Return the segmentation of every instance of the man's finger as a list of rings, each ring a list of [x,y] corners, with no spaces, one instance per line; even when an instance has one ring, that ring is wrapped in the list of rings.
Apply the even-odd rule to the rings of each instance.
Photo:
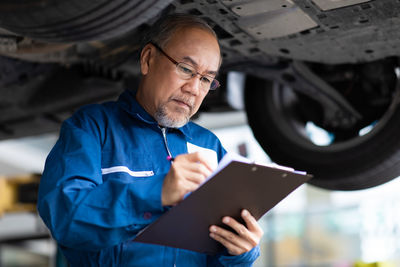
[[[250,233],[248,229],[242,224],[238,222],[234,219],[230,217],[226,216],[227,217],[224,217],[222,221],[227,225],[231,227],[232,229],[236,231],[237,234],[246,239],[248,239],[248,237]]]
[[[179,172],[179,178],[184,180],[188,180],[195,183],[199,185],[202,183],[203,183],[207,176],[207,173],[204,173],[204,171],[199,171],[199,168],[194,168],[196,167],[191,168],[187,168],[187,165],[186,168],[182,168]]]
[[[199,165],[203,166],[206,170],[207,176],[211,174],[213,170],[212,165],[209,160],[206,156],[199,152],[195,152],[195,153],[186,154],[182,154],[176,157],[174,161],[174,165],[182,165],[186,167],[191,166],[199,166]]]
[[[251,244],[252,246],[256,246],[258,243],[258,235],[255,233],[253,233],[246,228],[246,226],[238,222],[234,219],[230,217],[227,216],[223,218],[223,223],[224,223],[229,226],[247,243]]]
[[[206,178],[206,176],[204,174],[196,172],[188,171],[185,175],[185,179],[191,182],[196,184],[198,186],[203,183]]]
[[[246,250],[242,248],[235,245],[223,237],[219,235],[214,233],[210,233],[210,237],[222,244],[228,251],[230,255],[239,255],[245,252],[246,252]]]
[[[190,164],[190,166],[187,166],[188,169],[193,172],[202,174],[204,177],[205,178],[206,178],[211,175],[211,172],[204,164],[200,163],[193,163],[195,164]]]
[[[250,212],[245,209],[243,209],[241,213],[241,215],[245,222],[248,230],[260,236],[264,235],[263,234],[263,230],[262,229],[257,222],[257,221],[250,213]]]
[[[209,160],[203,153],[199,152],[195,152],[193,153],[187,154],[189,160],[193,162],[199,162],[203,164],[212,172],[213,170],[212,165],[209,161]]]
[[[185,196],[187,193],[195,191],[199,186],[200,185],[191,181],[188,180],[184,182],[183,188],[185,192],[184,193]]]
[[[235,246],[245,250],[247,249],[249,245],[248,241],[242,237],[232,232],[217,226],[214,225],[209,228],[210,232],[217,236],[219,236],[228,242]]]

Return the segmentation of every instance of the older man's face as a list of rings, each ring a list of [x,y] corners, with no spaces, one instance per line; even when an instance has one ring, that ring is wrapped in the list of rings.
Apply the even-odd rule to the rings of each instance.
[[[176,69],[176,66],[164,55],[152,46],[146,48],[150,51],[148,65],[144,66],[142,61],[142,66],[143,82],[137,96],[139,103],[157,120],[160,125],[170,127],[180,127],[187,123],[190,117],[197,112],[202,102],[208,91],[201,88],[199,75],[187,80],[181,78]],[[184,62],[194,67],[198,73],[214,76],[212,73],[216,73],[219,67],[220,55],[219,45],[213,35],[203,30],[195,28],[185,28],[177,31],[163,50],[171,57],[178,62]]]

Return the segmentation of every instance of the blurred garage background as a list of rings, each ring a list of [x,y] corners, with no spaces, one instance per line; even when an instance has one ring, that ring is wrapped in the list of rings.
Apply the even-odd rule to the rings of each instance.
[[[1,28],[0,49],[9,58],[1,57],[4,91],[0,103],[2,114],[11,114],[12,123],[37,126],[18,128],[16,132],[20,137],[42,129],[41,122],[58,123],[74,107],[113,95],[123,87],[120,76],[124,73],[135,76],[138,67],[128,58],[133,57],[139,47],[139,38],[146,28],[145,21],[151,24],[156,14],[170,3],[165,12],[184,12],[204,17],[214,25],[222,42],[227,70],[246,70],[250,74],[275,81],[274,93],[285,88],[285,98],[277,99],[292,102],[294,80],[300,86],[294,107],[284,111],[305,112],[306,121],[321,121],[338,134],[338,144],[342,140],[349,141],[360,154],[366,155],[358,148],[358,123],[347,130],[348,118],[341,113],[335,113],[347,101],[361,106],[368,119],[359,124],[367,131],[380,119],[384,118],[383,128],[388,135],[397,131],[399,112],[389,112],[390,121],[384,114],[398,99],[397,82],[400,77],[399,56],[399,21],[400,0],[294,0],[259,1],[225,0],[195,1],[191,0],[117,1],[83,1],[79,0],[59,1],[66,5],[51,7],[42,13],[38,12],[48,1],[18,1],[6,0],[1,11]],[[265,233],[261,243],[261,255],[255,265],[259,267],[389,267],[400,266],[400,178],[370,189],[355,191],[331,191],[304,184],[259,220]],[[36,214],[35,195],[47,154],[56,141],[58,133],[26,138],[12,139],[0,142],[0,267],[62,267],[67,266],[45,226]],[[235,152],[258,162],[270,162],[270,159],[256,141],[248,125],[243,105],[243,75],[229,73],[227,84],[230,111],[202,113],[194,120],[216,133],[228,151]],[[322,146],[329,144],[331,136],[311,123],[307,124],[306,131],[313,143]],[[388,153],[369,171],[388,170],[385,166],[392,165],[400,156]],[[393,140],[372,139],[375,144],[397,152],[400,146],[395,134]],[[110,38],[122,33],[121,38],[73,46],[62,42],[84,41],[95,37]],[[313,116],[335,101],[339,103],[325,109],[336,116]],[[44,18],[55,18],[64,13],[59,24],[43,24]],[[74,10],[92,11],[92,4],[96,11],[84,18],[75,15]],[[259,20],[263,12],[284,15]],[[345,86],[347,98],[338,97],[342,82]],[[268,87],[274,84],[255,80],[257,86]],[[4,136],[14,132],[0,124]],[[328,97],[314,97],[317,92],[327,92]],[[359,167],[370,167],[369,163],[359,160]],[[54,84],[59,85],[59,80],[67,81],[54,91]],[[134,84],[136,80],[127,79],[123,84]],[[102,22],[114,18],[119,18],[111,24]],[[254,65],[242,64],[248,57]],[[381,154],[376,153],[368,159],[378,159]],[[26,15],[27,11],[33,14],[33,22]],[[129,7],[136,2],[142,9]],[[71,34],[58,35],[60,29]],[[336,166],[333,156],[328,161]],[[52,45],[52,41],[59,41],[61,45]],[[347,63],[363,63],[353,67]],[[23,111],[13,107],[28,107]],[[314,90],[321,85],[324,90]],[[303,64],[309,61],[319,64]],[[29,6],[28,2],[39,4]],[[38,87],[45,81],[43,88]],[[328,64],[339,64],[333,67]]]
[[[400,195],[400,179],[396,179],[391,182],[371,189],[347,192],[323,190],[309,185],[304,185],[286,198],[260,220],[265,233],[261,246],[262,254],[255,266],[332,266],[336,267],[357,266],[400,266]],[[6,195],[2,194],[0,198],[0,267],[34,266],[38,267],[57,266],[65,266],[55,245],[37,214],[26,208],[19,211],[8,211]],[[46,156],[57,139],[57,133],[40,136],[10,140],[0,142],[0,172],[2,180],[20,179],[27,176],[32,178],[32,174],[38,174],[42,172]],[[247,124],[245,113],[239,107],[238,111],[219,113],[202,113],[195,121],[212,130],[221,140],[227,150],[235,152],[259,162],[270,162],[269,158],[259,146]],[[315,142],[322,142],[326,136],[311,126],[308,132]]]

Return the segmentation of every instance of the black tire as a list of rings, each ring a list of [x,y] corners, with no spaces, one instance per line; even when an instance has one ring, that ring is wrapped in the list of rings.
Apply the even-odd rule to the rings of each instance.
[[[249,124],[253,131],[255,137],[266,152],[274,162],[300,170],[304,170],[314,175],[309,183],[322,188],[333,190],[355,190],[368,188],[382,184],[396,178],[400,173],[400,107],[394,101],[389,109],[369,133],[334,145],[322,146],[315,145],[304,133],[305,127],[298,119],[301,115],[295,105],[290,110],[284,107],[283,99],[292,93],[292,97],[296,94],[292,89],[283,87],[269,81],[248,77],[246,84],[245,97],[246,110]]]
[[[20,1],[6,0],[0,0],[0,27],[4,28],[12,32],[39,40],[51,42],[76,42],[94,40],[102,40],[114,37],[130,31],[136,27],[152,18],[167,6],[173,0],[115,0],[111,1],[107,0],[54,0],[50,1],[36,0],[24,0]]]

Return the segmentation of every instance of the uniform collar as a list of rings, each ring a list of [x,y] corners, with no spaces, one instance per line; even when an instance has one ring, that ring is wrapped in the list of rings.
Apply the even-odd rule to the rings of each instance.
[[[152,125],[157,126],[157,121],[137,102],[136,97],[136,90],[125,90],[120,96],[118,100],[118,102],[123,109],[138,119],[148,124]],[[181,132],[190,139],[192,139],[189,124],[192,122],[190,122],[179,128],[173,128],[180,131]]]

